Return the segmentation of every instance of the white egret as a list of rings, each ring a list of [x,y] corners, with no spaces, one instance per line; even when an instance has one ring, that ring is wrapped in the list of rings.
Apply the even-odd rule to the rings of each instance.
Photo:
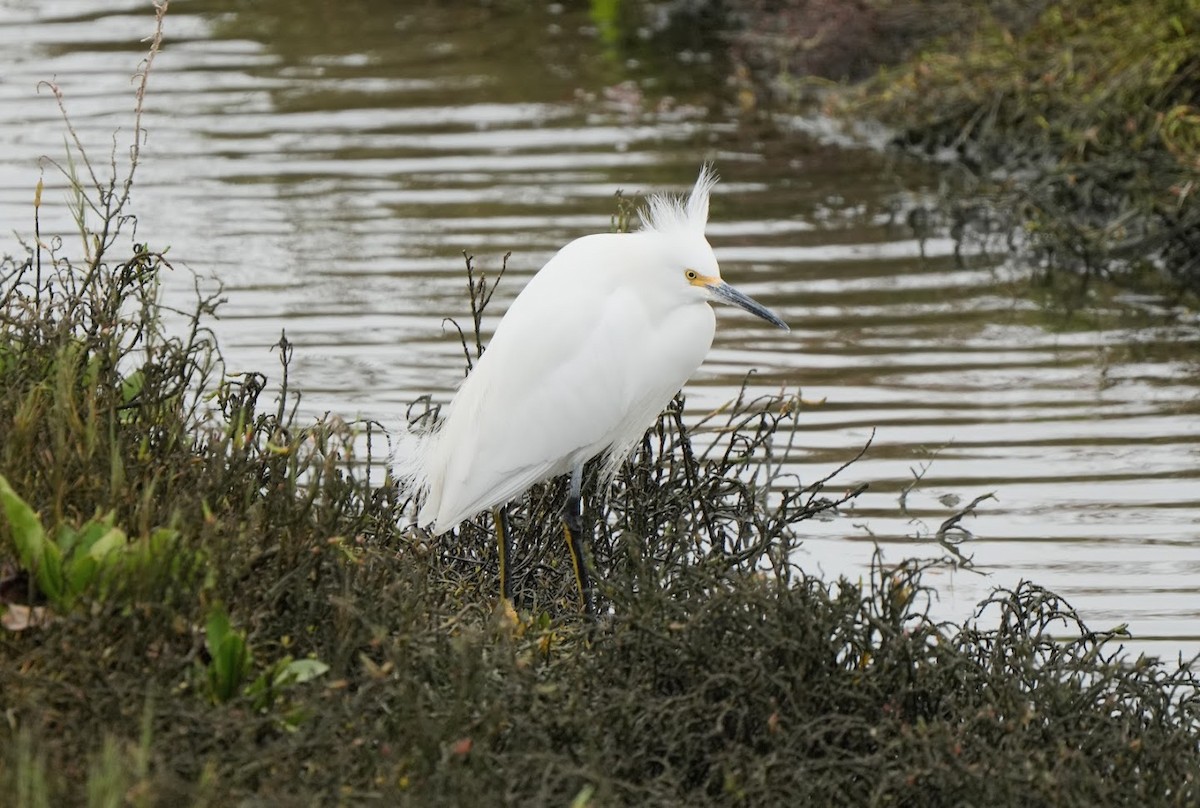
[[[581,541],[580,493],[584,463],[605,452],[601,481],[607,483],[644,433],[706,357],[716,329],[712,301],[734,304],[787,331],[787,325],[774,313],[725,282],[704,232],[715,175],[706,165],[686,201],[661,195],[649,197],[637,233],[587,235],[566,245],[529,281],[502,319],[484,353],[452,398],[439,429],[419,437],[399,473],[424,497],[417,519],[437,536],[487,508],[496,507],[502,597],[510,598],[510,541],[502,507],[534,484],[570,472],[572,483],[563,522],[583,609],[591,612],[591,593]]]

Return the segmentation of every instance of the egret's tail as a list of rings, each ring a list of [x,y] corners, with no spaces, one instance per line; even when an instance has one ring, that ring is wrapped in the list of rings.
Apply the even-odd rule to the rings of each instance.
[[[392,465],[394,475],[398,482],[403,495],[412,497],[419,507],[416,518],[416,524],[423,527],[429,525],[436,517],[438,506],[436,493],[439,489],[432,477],[430,460],[434,453],[438,432],[433,429],[408,428],[401,432],[397,439]]]

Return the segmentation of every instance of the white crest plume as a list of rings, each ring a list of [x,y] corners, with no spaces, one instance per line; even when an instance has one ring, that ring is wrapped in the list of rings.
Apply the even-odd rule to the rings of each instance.
[[[711,164],[706,164],[702,167],[695,184],[686,202],[681,198],[663,194],[654,194],[648,197],[646,206],[639,214],[644,230],[650,230],[661,233],[684,231],[703,235],[708,216],[710,192],[719,179]]]

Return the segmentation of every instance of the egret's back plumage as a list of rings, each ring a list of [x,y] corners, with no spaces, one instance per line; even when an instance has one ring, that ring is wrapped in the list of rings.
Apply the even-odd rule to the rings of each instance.
[[[705,295],[684,279],[688,269],[719,279],[719,268],[703,233],[715,174],[705,166],[687,202],[664,196],[651,197],[641,215],[643,227],[637,233],[589,235],[564,246],[529,282],[502,319],[487,349],[454,395],[439,429],[414,438],[397,473],[425,497],[417,520],[438,535],[484,509],[510,501],[535,483],[566,473],[606,451],[605,476],[610,476],[708,353],[715,329],[715,317]]]

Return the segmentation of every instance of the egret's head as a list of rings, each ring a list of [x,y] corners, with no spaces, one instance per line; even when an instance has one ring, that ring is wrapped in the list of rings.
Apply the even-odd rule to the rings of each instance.
[[[785,322],[767,308],[722,280],[718,264],[704,233],[708,215],[710,193],[718,179],[710,165],[704,165],[691,193],[685,203],[682,199],[661,195],[651,196],[640,215],[644,231],[658,234],[668,239],[670,255],[669,265],[676,274],[683,290],[708,300],[735,305],[785,330],[789,330]]]

